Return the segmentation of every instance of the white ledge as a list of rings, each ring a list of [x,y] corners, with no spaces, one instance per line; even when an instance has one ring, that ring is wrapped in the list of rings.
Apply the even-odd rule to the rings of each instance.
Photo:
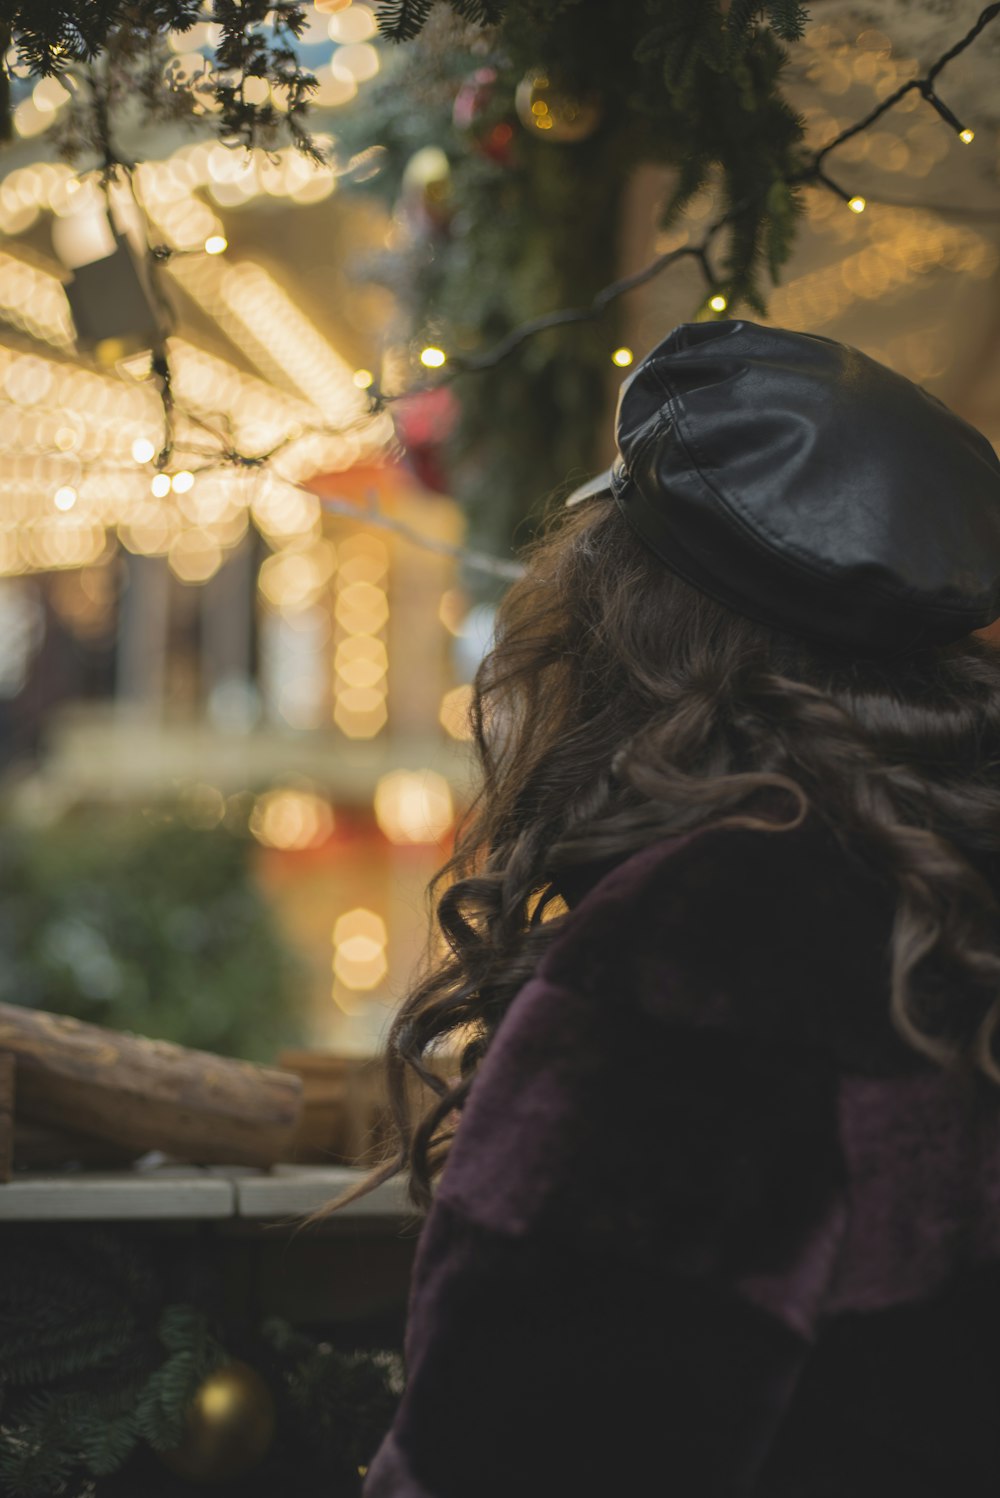
[[[365,1172],[357,1168],[281,1164],[267,1171],[247,1167],[156,1166],[115,1171],[37,1171],[16,1173],[10,1183],[0,1184],[0,1221],[266,1219],[297,1218],[327,1203],[347,1187],[363,1179]],[[412,1219],[416,1216],[405,1197],[405,1178],[397,1177],[331,1215],[331,1223],[348,1218]]]

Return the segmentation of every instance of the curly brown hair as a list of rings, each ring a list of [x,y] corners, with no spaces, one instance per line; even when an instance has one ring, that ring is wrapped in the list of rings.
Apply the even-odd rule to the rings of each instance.
[[[639,541],[612,500],[599,498],[550,512],[522,556],[527,568],[498,604],[493,640],[474,677],[470,716],[482,786],[457,829],[453,854],[433,876],[425,893],[449,950],[445,959],[433,928],[421,966],[390,1027],[384,1059],[394,1136],[381,1161],[362,1182],[313,1215],[324,1216],[405,1169],[414,1208],[426,1211],[475,1072],[513,1000],[571,916],[558,892],[559,876],[596,861],[621,859],[664,836],[720,825],[750,827],[768,835],[793,829],[813,807],[842,842],[898,887],[887,1004],[904,1040],[943,1065],[978,1068],[1000,1082],[991,1042],[1000,1014],[1000,910],[994,895],[991,858],[1000,853],[1000,652],[980,637],[888,657],[850,654],[746,619],[677,578]],[[791,810],[786,818],[753,814],[763,787],[784,792]],[[457,1072],[445,1077],[435,1057],[459,1041]]]

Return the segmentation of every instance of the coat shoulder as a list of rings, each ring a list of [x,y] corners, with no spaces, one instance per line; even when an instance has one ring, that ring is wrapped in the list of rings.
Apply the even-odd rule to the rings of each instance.
[[[785,831],[720,826],[658,840],[623,860],[600,878],[572,910],[539,967],[540,975],[565,987],[636,1005],[666,1021],[740,1033],[771,1044],[782,1041],[824,1050],[844,1066],[862,1071],[910,1069],[914,1055],[897,1036],[889,1017],[889,980],[892,925],[897,896],[885,878],[848,850],[813,810],[800,825]]]

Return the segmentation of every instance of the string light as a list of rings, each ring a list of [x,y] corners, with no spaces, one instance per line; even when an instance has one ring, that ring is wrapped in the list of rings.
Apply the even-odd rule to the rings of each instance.
[[[205,252],[211,255],[217,255],[223,253],[228,247],[228,242],[224,235],[220,234],[216,234],[208,237],[205,242],[204,246]]]
[[[859,214],[864,211],[867,205],[864,197],[858,194],[849,193],[831,178],[817,165],[813,173],[814,179],[820,182],[844,201],[854,213]]]
[[[718,282],[713,275],[708,255],[715,234],[719,233],[752,203],[753,199],[732,205],[728,212],[710,225],[700,243],[685,244],[677,250],[657,256],[653,262],[631,276],[601,289],[586,308],[562,309],[525,323],[514,329],[493,347],[468,355],[454,353],[446,355],[443,349],[429,348],[420,353],[420,361],[428,370],[439,370],[446,362],[449,368],[432,383],[428,381],[426,386],[416,382],[400,395],[412,394],[419,388],[427,389],[446,382],[456,374],[491,368],[505,358],[527,338],[555,324],[591,319],[600,316],[611,301],[631,289],[633,285],[641,285],[684,256],[692,257],[698,260],[710,294],[709,303],[713,311],[725,310],[717,305],[716,298],[721,294],[713,291]],[[939,58],[923,78],[910,80],[887,97],[865,117],[840,133],[824,147],[808,156],[803,170],[782,180],[789,186],[801,181],[823,183],[856,214],[863,212],[867,206],[865,198],[859,194],[850,195],[824,175],[821,168],[828,152],[844,144],[854,136],[868,129],[880,115],[900,102],[908,92],[919,91],[958,135],[963,144],[970,144],[976,133],[962,124],[934,93],[933,84],[943,67],[970,45],[986,24],[1000,16],[1000,4],[992,4],[982,11],[977,22],[962,40]],[[214,274],[218,281],[211,284],[211,291],[217,293],[220,304],[240,299],[242,312],[242,299],[249,296],[251,288],[227,282],[224,286],[220,279],[230,271],[228,263],[213,263],[209,243],[225,237],[215,231],[221,227],[216,219],[213,229],[210,212],[201,204],[201,218],[189,220],[190,201],[174,204],[172,191],[167,190],[166,173],[141,166],[138,171],[140,193],[150,218],[156,220],[161,214],[170,221],[163,233],[178,245],[190,246],[193,253],[189,266],[191,270],[204,266],[207,275]],[[152,549],[158,554],[169,549],[178,553],[177,559],[188,565],[187,551],[191,547],[174,547],[172,539],[178,520],[178,514],[167,506],[155,505],[140,500],[138,494],[130,495],[125,488],[118,490],[111,486],[100,500],[100,512],[96,507],[96,497],[85,486],[82,491],[88,499],[88,514],[91,501],[95,501],[95,524],[77,522],[76,517],[51,517],[44,523],[50,528],[44,532],[45,545],[53,549],[62,548],[59,565],[70,565],[66,548],[76,535],[84,536],[87,548],[103,540],[103,524],[122,524],[118,510],[127,504],[135,506],[136,521],[132,529],[156,527],[163,531],[163,536]],[[57,347],[71,347],[70,327],[64,293],[51,276],[42,277],[32,268],[14,261],[5,255],[2,259],[5,271],[10,266],[10,275],[5,280],[4,293],[8,300],[4,302],[5,315],[9,304],[12,316],[17,315],[19,326],[26,326],[24,309],[30,300],[33,313],[38,298],[27,294],[26,280],[31,277],[38,281],[52,282],[50,306],[46,306],[43,320],[39,318],[38,331],[44,339]],[[37,215],[38,208],[49,208],[55,212],[62,211],[56,205],[56,200],[81,191],[81,184],[50,163],[49,174],[40,185],[32,185],[34,179],[29,172],[24,175],[24,193],[14,187],[15,173],[9,174],[2,185],[9,190],[6,198],[0,201],[0,216],[4,228],[17,232],[11,225],[21,209],[21,201],[24,196],[24,209]],[[149,461],[156,455],[153,443],[141,437],[130,443],[130,431],[151,427],[154,414],[137,406],[134,412],[130,411],[123,432],[121,423],[115,424],[115,435],[105,434],[101,422],[100,441],[111,451],[120,447],[122,458],[128,453],[130,445],[135,462]],[[193,400],[195,406],[214,411],[214,405],[209,405],[209,391],[203,387],[212,385],[207,373],[208,364],[196,371],[192,364],[185,390],[184,358],[180,357],[181,347],[177,340],[172,340],[178,347],[170,349],[170,361],[173,368],[175,351],[178,355],[177,365],[181,375],[181,384],[174,388],[180,391],[181,401]],[[296,351],[294,360],[290,351],[291,340],[285,323],[286,305],[274,330],[275,351],[272,361],[286,371],[295,363],[295,383],[312,394],[316,386],[315,377],[305,381],[306,370]],[[368,371],[353,371],[345,364],[342,372],[345,384],[353,384],[356,390],[368,390],[374,386],[369,397],[368,417],[381,412],[384,403],[398,399],[398,395],[383,395],[379,389],[379,381]],[[271,456],[271,450],[255,458],[247,458],[236,450],[241,435],[234,428],[233,434],[225,437],[215,434],[218,444],[217,453],[204,453],[204,457],[214,458],[219,465],[229,464],[248,467],[252,463],[258,466]],[[306,448],[308,441],[321,442],[325,438],[329,444],[342,434],[316,424],[314,412],[302,406],[302,423],[306,431],[302,446],[302,463],[306,463]],[[348,661],[348,675],[357,679],[352,682],[344,678],[345,690],[356,693],[373,690],[359,678],[372,675],[373,665],[359,657],[357,661]],[[213,148],[202,146],[187,149],[179,156],[187,171],[188,166],[196,177],[205,169]],[[195,526],[203,524],[201,516],[203,484],[192,497],[178,508]],[[175,437],[169,415],[159,463],[172,466]],[[163,202],[146,201],[146,171],[152,189],[153,180],[163,179]],[[209,538],[206,530],[205,555],[210,549],[233,544],[227,532],[224,539],[221,528]],[[168,474],[156,474],[153,481],[153,491],[159,498],[169,491],[171,481]],[[291,165],[279,172],[281,191],[289,191],[293,186]],[[249,406],[243,411],[241,396],[240,423],[248,431],[256,428]],[[38,486],[43,494],[52,493],[60,477],[54,472],[48,482]],[[233,500],[245,528],[246,518],[245,509],[248,499]],[[485,570],[493,570],[487,563],[495,560],[469,553],[470,560],[475,555],[474,565],[484,565]],[[265,162],[252,163],[261,183],[265,178]],[[306,471],[301,467],[298,473],[288,472],[289,488],[298,488],[294,480]],[[313,460],[313,450],[310,446],[308,466],[311,472],[317,471],[317,462]],[[247,475],[239,473],[234,481],[234,496]],[[350,713],[360,712],[362,703],[351,698]],[[137,473],[133,479],[141,488],[145,488],[145,476]],[[177,404],[177,414],[181,417],[187,414],[186,405]],[[321,414],[328,419],[341,413],[326,409]],[[182,266],[176,269],[172,264],[169,270],[181,279]],[[152,386],[143,395],[155,399],[155,392]],[[259,453],[262,442],[256,441],[251,452]],[[212,307],[212,315],[217,317],[225,309]],[[268,418],[269,428],[277,423],[272,412]],[[43,546],[40,538],[35,548],[40,557]],[[349,429],[344,440],[353,439],[353,430]],[[13,492],[20,494],[16,484],[12,479]],[[274,442],[284,446],[276,432]],[[55,437],[55,443],[62,451],[62,443]],[[207,250],[207,254],[196,254],[197,249]],[[127,531],[132,522],[128,521],[123,528]],[[122,484],[131,483],[122,475]],[[296,430],[295,442],[302,434]],[[283,340],[282,347],[277,349],[277,342]],[[257,363],[257,348],[252,355]],[[189,191],[185,196],[189,201],[192,195]],[[200,550],[198,565],[202,567]],[[221,246],[214,252],[221,255]],[[35,328],[26,328],[35,335]],[[272,185],[268,177],[268,192]],[[232,399],[236,400],[235,385]],[[276,303],[273,311],[279,312]],[[215,503],[213,489],[211,499]],[[175,226],[171,213],[177,221]],[[296,326],[294,335],[300,331]],[[267,343],[273,342],[269,335]],[[297,446],[292,452],[298,454]],[[214,518],[210,525],[216,526]],[[204,222],[206,215],[210,222]],[[62,486],[68,490],[71,485]],[[372,523],[380,523],[373,518]]]
[[[194,475],[188,470],[180,470],[173,475],[170,484],[174,491],[178,493],[184,493],[189,491],[193,487],[194,481]]]
[[[709,299],[709,305],[712,310],[716,312],[721,312],[727,309],[728,305],[727,299],[722,293],[717,293]]]
[[[936,110],[941,117],[956,133],[961,141],[966,144],[970,144],[974,138],[974,131],[962,125],[951,109],[937,96],[928,80],[920,81],[919,88],[922,95]]]
[[[150,485],[152,494],[157,498],[163,498],[170,492],[171,486],[171,479],[169,475],[161,472],[154,475]]]
[[[71,486],[62,486],[54,493],[53,502],[60,511],[70,511],[77,501],[77,491]]]
[[[621,368],[627,367],[633,363],[634,357],[634,352],[629,348],[624,346],[616,349],[611,355],[612,361],[615,365]]]

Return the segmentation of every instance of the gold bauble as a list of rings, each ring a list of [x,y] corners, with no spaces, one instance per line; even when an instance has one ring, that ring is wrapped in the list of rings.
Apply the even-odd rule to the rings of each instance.
[[[544,71],[531,71],[523,78],[515,93],[515,108],[522,123],[532,134],[550,141],[568,144],[583,140],[594,133],[601,121],[603,110],[597,95],[575,96],[560,88]]]
[[[263,1457],[271,1445],[275,1427],[274,1403],[268,1387],[254,1369],[241,1361],[233,1361],[208,1376],[199,1387],[188,1409],[184,1434],[178,1446],[166,1452],[158,1453],[164,1465],[189,1481],[209,1483],[227,1481],[249,1472]]]

